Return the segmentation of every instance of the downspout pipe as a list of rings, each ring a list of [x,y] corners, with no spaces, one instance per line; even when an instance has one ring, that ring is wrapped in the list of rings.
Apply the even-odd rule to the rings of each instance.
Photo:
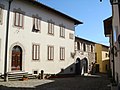
[[[4,69],[4,81],[8,81],[7,68],[7,56],[8,46],[8,42],[9,28],[9,24],[10,10],[11,4],[13,0],[9,0],[8,3],[7,17],[7,18],[6,22],[7,20],[6,27],[6,35],[5,48],[5,56]]]

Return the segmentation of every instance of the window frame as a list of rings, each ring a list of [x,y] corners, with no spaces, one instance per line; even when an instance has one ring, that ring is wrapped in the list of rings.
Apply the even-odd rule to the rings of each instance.
[[[80,42],[77,42],[77,50],[80,50]]]
[[[60,47],[60,60],[65,60],[65,47]]]
[[[0,18],[0,25],[2,25],[3,21],[3,8],[0,6],[1,17]]]
[[[93,49],[93,45],[91,45],[91,52],[95,51]]]
[[[86,45],[87,44],[83,43],[83,51],[86,52]]]
[[[60,26],[60,37],[65,38],[65,26],[61,25]]]
[[[54,59],[54,46],[48,46],[48,60],[53,61]]]
[[[54,25],[55,23],[51,20],[49,20],[48,23],[48,34],[53,35],[54,35]]]
[[[74,34],[73,33],[69,33],[69,39],[73,39],[72,40],[74,39]]]
[[[41,32],[41,19],[42,18],[38,17],[38,15],[34,16],[33,17],[33,27],[32,32],[37,32],[35,33],[40,32]],[[36,27],[37,27],[37,28],[36,29]]]
[[[15,11],[14,14],[14,26],[22,28],[25,26],[23,26],[24,24],[24,14],[20,12]],[[18,13],[18,16],[17,15]],[[17,19],[18,18],[18,21]]]
[[[33,44],[32,47],[32,58],[33,62],[35,60],[40,60],[40,45],[38,44]]]

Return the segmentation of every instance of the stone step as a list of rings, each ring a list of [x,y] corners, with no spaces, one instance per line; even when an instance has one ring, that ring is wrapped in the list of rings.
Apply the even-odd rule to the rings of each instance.
[[[38,77],[37,76],[32,74],[28,74],[28,78],[31,79],[37,79]]]
[[[28,72],[18,71],[14,72],[10,72],[6,73],[8,74],[8,80],[11,81],[15,81],[22,80],[24,76],[27,76],[29,80],[30,79],[37,79],[39,77],[36,75],[32,74],[28,74]],[[1,79],[4,79],[4,75],[2,73],[0,76]]]
[[[28,76],[28,72],[24,72],[21,71],[17,72],[8,72],[8,80],[12,81],[15,80],[21,80],[24,76]]]

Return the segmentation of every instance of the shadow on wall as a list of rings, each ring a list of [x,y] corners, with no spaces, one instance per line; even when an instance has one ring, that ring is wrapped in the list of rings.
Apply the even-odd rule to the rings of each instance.
[[[50,75],[47,76],[47,74],[45,78],[59,78],[70,77],[68,76],[72,77],[70,76],[81,75],[85,75],[83,74],[88,73],[88,63],[87,58],[85,58],[81,60],[79,59],[81,58],[77,58],[75,63],[72,64],[66,68],[65,69],[61,68],[61,72],[57,73],[59,74],[53,75],[48,76]]]

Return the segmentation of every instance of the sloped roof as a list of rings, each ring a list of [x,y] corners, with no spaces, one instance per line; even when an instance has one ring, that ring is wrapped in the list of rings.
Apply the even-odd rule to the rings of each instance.
[[[86,39],[80,38],[82,37],[75,36],[75,40],[76,39],[84,41],[95,44],[97,43]]]
[[[72,17],[65,14],[61,12],[50,7],[39,2],[35,0],[28,0],[28,1],[33,3],[34,4],[35,4],[44,8],[52,11],[60,15],[65,17],[66,18],[71,20],[74,21],[74,25],[82,24],[84,23],[74,18],[72,18]]]
[[[112,29],[112,16],[108,18],[103,21],[104,25],[104,35],[107,37],[111,35]]]

